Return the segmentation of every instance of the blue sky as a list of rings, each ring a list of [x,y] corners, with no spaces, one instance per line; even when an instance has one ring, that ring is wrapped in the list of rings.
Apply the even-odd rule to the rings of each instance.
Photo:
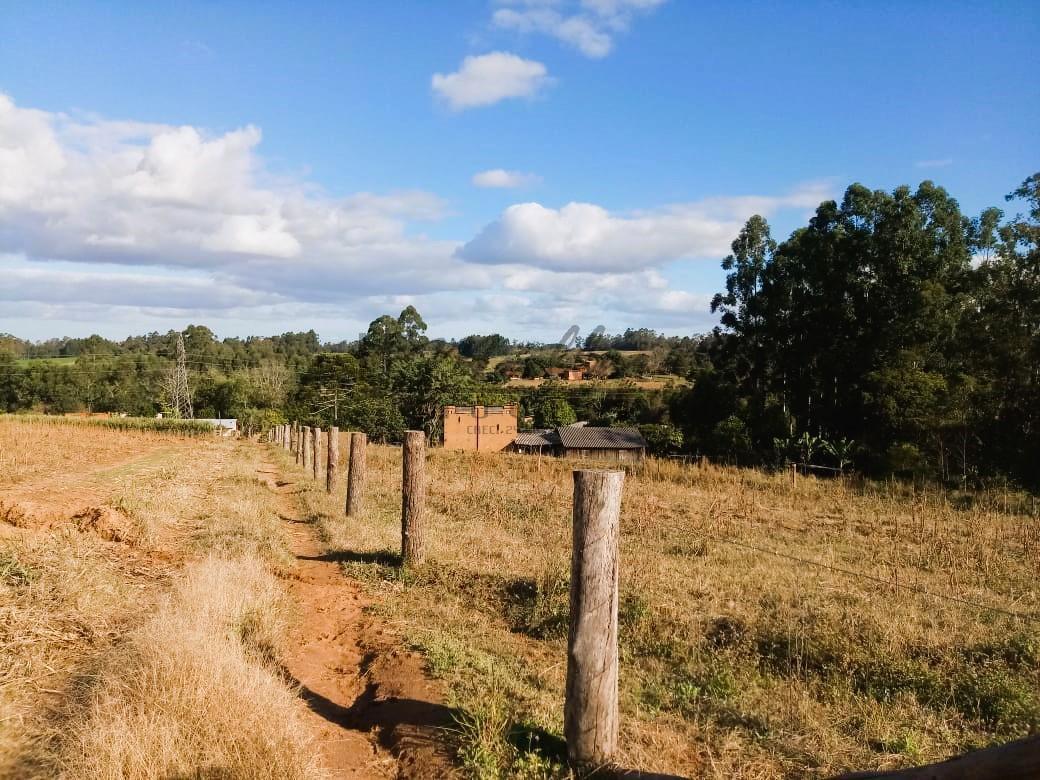
[[[856,181],[881,189],[931,178],[946,187],[970,214],[996,203],[1038,166],[1040,111],[1036,47],[1040,13],[1032,3],[890,2],[695,3],[682,0],[472,0],[468,2],[119,4],[7,3],[0,17],[0,329],[33,338],[99,332],[110,337],[206,322],[222,336],[314,328],[326,339],[352,338],[375,316],[413,302],[440,337],[499,331],[515,338],[552,340],[568,326],[651,327],[674,334],[704,331],[714,324],[706,303],[723,282],[719,261],[746,216],[763,211],[779,238],[804,221],[816,203]]]

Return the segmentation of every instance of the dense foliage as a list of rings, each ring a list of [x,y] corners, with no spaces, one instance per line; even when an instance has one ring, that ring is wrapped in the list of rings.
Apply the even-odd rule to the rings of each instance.
[[[676,401],[673,412],[703,452],[758,463],[818,455],[853,462],[867,471],[923,474],[964,482],[1005,474],[1035,486],[1040,482],[1040,302],[1040,177],[1037,173],[1008,198],[1026,203],[1029,212],[1007,219],[995,208],[969,220],[944,190],[926,181],[914,192],[904,186],[891,193],[850,186],[841,203],[823,202],[809,224],[778,245],[761,216],[749,219],[722,265],[728,272],[726,291],[715,296],[712,309],[722,314],[711,351],[711,366],[696,373],[693,389]]]

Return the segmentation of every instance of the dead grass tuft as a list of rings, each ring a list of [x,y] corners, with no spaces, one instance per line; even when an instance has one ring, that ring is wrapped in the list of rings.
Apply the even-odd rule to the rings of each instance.
[[[278,657],[285,630],[285,606],[282,591],[262,562],[254,557],[226,558],[211,556],[186,568],[169,597],[163,600],[152,619],[130,635],[126,644],[108,658],[101,669],[87,684],[86,717],[76,720],[58,752],[61,776],[71,778],[91,777],[153,778],[207,775],[246,778],[321,778],[310,736],[296,715],[295,695],[284,685],[270,659]]]

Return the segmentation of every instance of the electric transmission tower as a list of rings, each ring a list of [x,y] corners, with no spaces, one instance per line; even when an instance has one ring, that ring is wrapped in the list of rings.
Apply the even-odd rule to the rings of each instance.
[[[178,334],[176,350],[176,363],[171,383],[171,407],[175,414],[182,419],[193,419],[193,412],[191,398],[188,383],[188,377],[183,334]]]

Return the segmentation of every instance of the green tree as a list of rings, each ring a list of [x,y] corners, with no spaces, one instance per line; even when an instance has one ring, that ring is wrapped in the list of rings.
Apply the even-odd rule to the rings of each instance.
[[[575,411],[567,401],[559,397],[547,396],[538,400],[533,407],[534,424],[538,428],[552,428],[574,424],[577,420]]]

